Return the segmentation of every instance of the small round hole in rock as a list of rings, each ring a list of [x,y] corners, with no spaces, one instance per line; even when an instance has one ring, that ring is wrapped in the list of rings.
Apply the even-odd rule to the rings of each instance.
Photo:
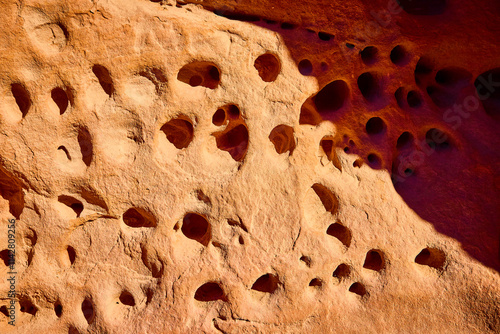
[[[351,270],[350,266],[344,263],[342,263],[336,268],[332,275],[332,276],[336,278],[340,281],[342,281],[346,279],[350,276],[351,272]]]
[[[283,22],[281,25],[281,28],[285,30],[291,30],[295,28],[295,25],[292,24],[287,22]]]
[[[367,123],[366,124],[366,132],[370,135],[375,135],[380,134],[384,132],[386,128],[386,125],[384,121],[379,117],[374,117],[370,119],[369,119]]]
[[[404,170],[404,175],[406,176],[410,176],[414,174],[414,170],[410,168],[408,168]]]
[[[423,101],[422,102],[422,97],[420,93],[417,91],[413,90],[407,93],[407,101],[408,105],[412,108],[417,108],[421,106]]]
[[[279,59],[275,55],[270,53],[266,53],[258,57],[255,61],[254,66],[257,70],[259,75],[262,79],[262,80],[266,82],[270,82],[275,81],[277,77],[281,70],[281,65]]]
[[[315,183],[312,187],[316,194],[319,198],[323,205],[326,211],[331,213],[332,214],[336,214],[338,211],[339,207],[339,203],[338,199],[333,193],[333,192],[323,185],[318,183]]]
[[[195,300],[205,302],[220,300],[224,300],[224,293],[222,289],[218,283],[214,282],[208,282],[199,287],[196,291],[194,296]]]
[[[178,149],[182,149],[188,147],[194,137],[193,132],[194,132],[192,123],[186,119],[178,118],[171,120],[162,126],[160,130],[164,132],[168,140]]]
[[[231,104],[226,106],[228,115],[231,119],[235,119],[239,118],[241,113],[239,107],[233,104]]]
[[[356,159],[353,163],[353,167],[360,168],[363,164],[363,159]]]
[[[371,64],[375,62],[377,58],[378,53],[378,49],[376,47],[372,46],[367,46],[369,47],[365,47],[361,52],[360,50],[360,54],[362,61],[366,64]]]
[[[367,156],[367,159],[371,167],[376,169],[380,169],[382,165],[382,161],[380,157],[377,154],[373,153],[372,153]]]
[[[456,67],[448,67],[438,71],[436,74],[435,79],[436,82],[444,86],[448,86],[452,87],[457,86],[462,87],[468,85],[473,75],[468,71],[462,68]]]
[[[211,89],[217,88],[220,83],[220,72],[218,68],[214,63],[203,61],[194,61],[182,67],[179,71],[177,77],[178,80],[187,84],[193,87],[200,86]]]
[[[51,97],[58,107],[61,115],[67,110],[69,103],[69,99],[67,94],[62,88],[59,87],[55,88],[51,91]]]
[[[306,264],[309,268],[311,265],[311,258],[307,256],[301,256],[300,261],[304,262],[304,264]]]
[[[0,257],[3,262],[6,265],[4,266],[8,266],[13,263],[12,258],[10,256],[10,251],[7,249],[0,251]]]
[[[397,145],[396,146],[398,150],[405,149],[403,148],[407,148],[414,142],[414,138],[413,135],[409,132],[403,132],[400,136],[397,141]]]
[[[196,213],[187,213],[183,219],[181,230],[186,237],[190,239],[195,240],[206,246],[207,246],[210,238],[210,225],[205,217]]]
[[[451,148],[451,143],[450,145],[449,136],[441,130],[434,128],[431,129],[426,132],[426,141],[430,148],[431,148],[437,151],[443,151],[448,149]]]
[[[298,65],[299,72],[303,75],[310,75],[313,71],[313,66],[311,62],[307,59],[304,59],[300,61]]]
[[[429,58],[425,56],[424,56],[419,59],[419,60],[416,65],[415,70],[415,74],[428,74],[432,72],[434,67],[434,65],[433,61]]]
[[[369,72],[365,72],[359,76],[357,81],[358,87],[361,93],[366,100],[372,101],[377,98],[380,94],[380,87],[378,78],[376,74]]]
[[[124,291],[120,294],[119,298],[120,302],[125,305],[130,306],[135,306],[135,300],[133,296],[130,292],[126,291]]]
[[[405,91],[404,87],[399,87],[396,91],[394,95],[399,107],[402,108],[404,108],[405,104],[404,105],[405,95]]]
[[[310,281],[309,286],[314,287],[320,287],[322,286],[322,282],[319,278],[315,278]]]
[[[229,129],[230,125],[226,129],[225,131],[213,134],[216,138],[217,147],[220,149],[228,152],[234,160],[239,161],[243,160],[246,154],[248,147],[249,135],[247,127],[243,123]]]
[[[11,91],[20,110],[22,114],[22,117],[25,117],[27,113],[30,108],[32,103],[29,92],[26,89],[22,84],[18,83],[13,83],[11,86]]]
[[[440,270],[444,269],[446,261],[446,257],[445,253],[441,250],[436,248],[425,248],[416,256],[415,261],[417,264],[424,265]]]
[[[352,237],[351,232],[348,228],[339,223],[334,223],[329,226],[327,230],[327,234],[336,238],[345,246],[348,247],[350,246]]]
[[[325,41],[329,41],[335,37],[331,34],[324,32],[318,32],[318,38],[321,40]]]
[[[202,77],[198,75],[193,75],[189,80],[189,85],[196,87],[200,85],[203,81]]]
[[[81,305],[81,309],[84,316],[88,324],[89,323],[90,324],[93,320],[95,316],[94,307],[92,302],[89,298],[85,298]]]
[[[489,70],[480,74],[476,79],[474,83],[476,94],[480,99],[484,109],[487,114],[493,118],[499,120],[500,118],[500,89],[497,88],[495,89],[485,87],[485,83],[492,82],[496,83],[500,82],[500,66]]]
[[[393,48],[390,54],[390,58],[393,63],[399,65],[406,63],[408,57],[406,49],[402,46],[401,45],[397,45],[397,46]]]
[[[366,289],[362,283],[357,282],[355,283],[354,283],[350,286],[349,291],[356,294],[360,296],[362,296],[366,295],[367,292]]]
[[[214,114],[212,118],[212,123],[217,126],[219,126],[223,125],[226,119],[226,114],[224,110],[222,109],[218,109]]]
[[[37,308],[30,299],[30,298],[26,296],[22,296],[20,297],[19,298],[19,302],[20,310],[21,312],[30,314],[34,316],[37,312],[38,310]]]
[[[61,317],[63,308],[62,307],[61,303],[59,301],[54,304],[54,310],[57,317]]]
[[[272,130],[269,136],[270,141],[274,144],[275,149],[278,154],[281,154],[287,152],[291,155],[296,147],[294,133],[294,129],[287,125],[279,125]]]
[[[76,259],[76,254],[75,250],[72,246],[68,246],[67,248],[67,252],[69,260],[71,265],[73,265]]]
[[[123,220],[126,225],[134,228],[145,227],[156,227],[156,222],[152,215],[145,210],[141,208],[129,208],[123,215]]]
[[[0,307],[0,313],[4,314],[7,317],[9,317],[9,313],[6,306],[4,305]]]
[[[268,274],[263,275],[256,280],[252,287],[252,290],[254,290],[267,293],[274,293],[278,287],[279,280],[277,276],[268,273]]]
[[[108,96],[111,96],[114,92],[114,87],[112,78],[108,69],[101,65],[97,64],[92,67],[92,70],[94,74],[97,78],[102,88]]]
[[[342,80],[337,80],[328,84],[322,88],[314,98],[314,103],[319,113],[323,114],[331,112],[338,110],[343,107],[345,103],[349,96],[349,88],[346,82]]]
[[[378,272],[385,268],[385,257],[383,252],[379,250],[371,250],[367,253],[363,266],[366,270],[367,269],[373,270]]]
[[[446,0],[398,0],[399,5],[409,14],[414,15],[436,15],[443,14],[447,6]]]

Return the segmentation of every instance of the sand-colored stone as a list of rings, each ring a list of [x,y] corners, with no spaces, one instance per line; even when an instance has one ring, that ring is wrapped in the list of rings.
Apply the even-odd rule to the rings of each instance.
[[[145,0],[69,1],[0,1],[0,256],[0,333],[500,333],[499,170],[500,9],[497,0],[481,2],[450,0],[444,5],[421,0],[421,7],[393,7],[393,1],[238,1],[222,0],[149,2]],[[16,258],[17,280],[16,327],[9,325],[8,312],[8,219],[16,218]]]

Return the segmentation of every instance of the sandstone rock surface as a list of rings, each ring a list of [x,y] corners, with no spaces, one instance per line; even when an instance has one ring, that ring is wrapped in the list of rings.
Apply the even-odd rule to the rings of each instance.
[[[500,333],[500,159],[499,155],[500,87],[500,4],[496,1],[399,1],[330,1],[194,0],[184,1],[108,0],[104,1],[0,0],[0,279],[0,333]],[[16,287],[15,326],[10,325],[8,222],[16,219]]]

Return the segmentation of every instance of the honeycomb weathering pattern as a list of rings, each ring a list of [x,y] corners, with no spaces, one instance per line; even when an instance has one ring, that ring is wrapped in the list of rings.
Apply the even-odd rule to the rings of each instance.
[[[304,2],[248,0],[160,1],[1,1],[0,68],[0,332],[5,333],[493,333],[500,332],[499,126],[500,116],[500,5],[498,1],[400,0],[350,1],[319,0]],[[16,327],[8,325],[7,221],[16,217],[17,272]]]

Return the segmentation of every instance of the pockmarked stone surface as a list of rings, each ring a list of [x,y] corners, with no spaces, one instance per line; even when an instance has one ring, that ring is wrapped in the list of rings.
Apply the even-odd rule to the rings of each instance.
[[[419,0],[329,1],[140,0],[0,1],[0,333],[500,333],[500,177],[499,132],[500,110],[500,8],[498,1]]]

